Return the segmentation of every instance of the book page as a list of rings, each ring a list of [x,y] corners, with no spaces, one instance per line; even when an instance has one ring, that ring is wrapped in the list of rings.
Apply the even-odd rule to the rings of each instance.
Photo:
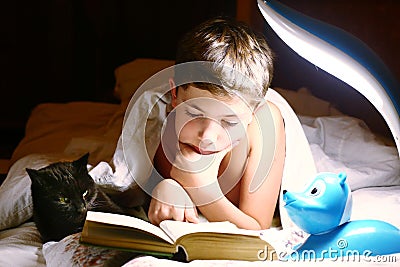
[[[138,229],[142,231],[150,233],[162,239],[171,244],[173,244],[175,240],[173,240],[160,228],[152,224],[141,219],[125,215],[116,214],[100,212],[88,211],[87,214],[86,220],[96,222],[112,225],[128,227]]]
[[[242,231],[238,228],[234,224],[227,221],[225,222],[207,222],[193,223],[177,221],[169,220],[165,220],[160,223],[160,226],[164,231],[168,235],[172,238],[174,242],[180,237],[187,234],[199,232],[227,233],[241,233]]]

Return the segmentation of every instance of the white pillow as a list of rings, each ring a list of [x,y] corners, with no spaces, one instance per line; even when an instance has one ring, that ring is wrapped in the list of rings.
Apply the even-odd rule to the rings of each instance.
[[[310,145],[318,172],[346,172],[349,185],[353,191],[362,188],[378,186],[385,186],[400,185],[400,161],[397,152],[396,147],[386,145],[378,139],[368,128],[364,122],[356,118],[345,116],[316,117],[300,117],[306,135]]]

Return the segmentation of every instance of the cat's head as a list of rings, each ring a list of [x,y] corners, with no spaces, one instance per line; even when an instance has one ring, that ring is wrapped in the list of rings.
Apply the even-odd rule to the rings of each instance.
[[[75,232],[82,227],[87,211],[96,197],[97,192],[95,184],[88,172],[87,167],[89,154],[87,153],[75,161],[69,162],[58,162],[37,170],[31,169],[26,169],[31,181],[32,198],[34,207],[34,218],[39,230],[46,227],[63,228]],[[57,233],[57,228],[53,230]]]

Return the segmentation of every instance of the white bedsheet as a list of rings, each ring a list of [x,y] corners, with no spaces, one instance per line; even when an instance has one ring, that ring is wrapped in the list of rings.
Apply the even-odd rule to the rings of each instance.
[[[358,189],[352,193],[353,201],[353,209],[351,218],[352,220],[365,219],[376,219],[385,221],[390,223],[400,229],[400,186],[388,186],[384,187],[373,187]]]
[[[171,267],[205,267],[203,266],[212,267],[251,267],[262,266],[260,267],[287,266],[305,267],[312,266],[343,266],[347,267],[349,266],[353,267],[370,266],[387,266],[394,267],[399,266],[400,258],[400,254],[371,258],[361,258],[356,260],[338,259],[328,259],[321,261],[316,260],[296,261],[274,261],[252,262],[239,261],[219,260],[211,260],[207,261],[203,260],[197,260],[187,263],[183,263],[164,259],[160,259],[150,256],[143,256],[130,261],[122,267],[156,267],[160,266]]]
[[[46,266],[45,261],[42,254],[42,245],[41,241],[40,236],[33,222],[25,223],[18,227],[0,231],[0,266],[5,266],[29,267],[38,266],[36,267]]]

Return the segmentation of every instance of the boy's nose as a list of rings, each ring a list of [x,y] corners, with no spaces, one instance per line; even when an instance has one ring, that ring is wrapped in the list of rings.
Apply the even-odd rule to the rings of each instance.
[[[203,146],[207,146],[213,144],[217,141],[218,136],[218,132],[219,132],[221,127],[218,122],[215,121],[211,119],[203,119],[202,123],[201,124],[201,128],[199,132],[199,136],[201,140],[201,142]]]
[[[199,148],[202,150],[215,150],[215,141],[213,141],[209,139],[203,139],[200,141]]]

